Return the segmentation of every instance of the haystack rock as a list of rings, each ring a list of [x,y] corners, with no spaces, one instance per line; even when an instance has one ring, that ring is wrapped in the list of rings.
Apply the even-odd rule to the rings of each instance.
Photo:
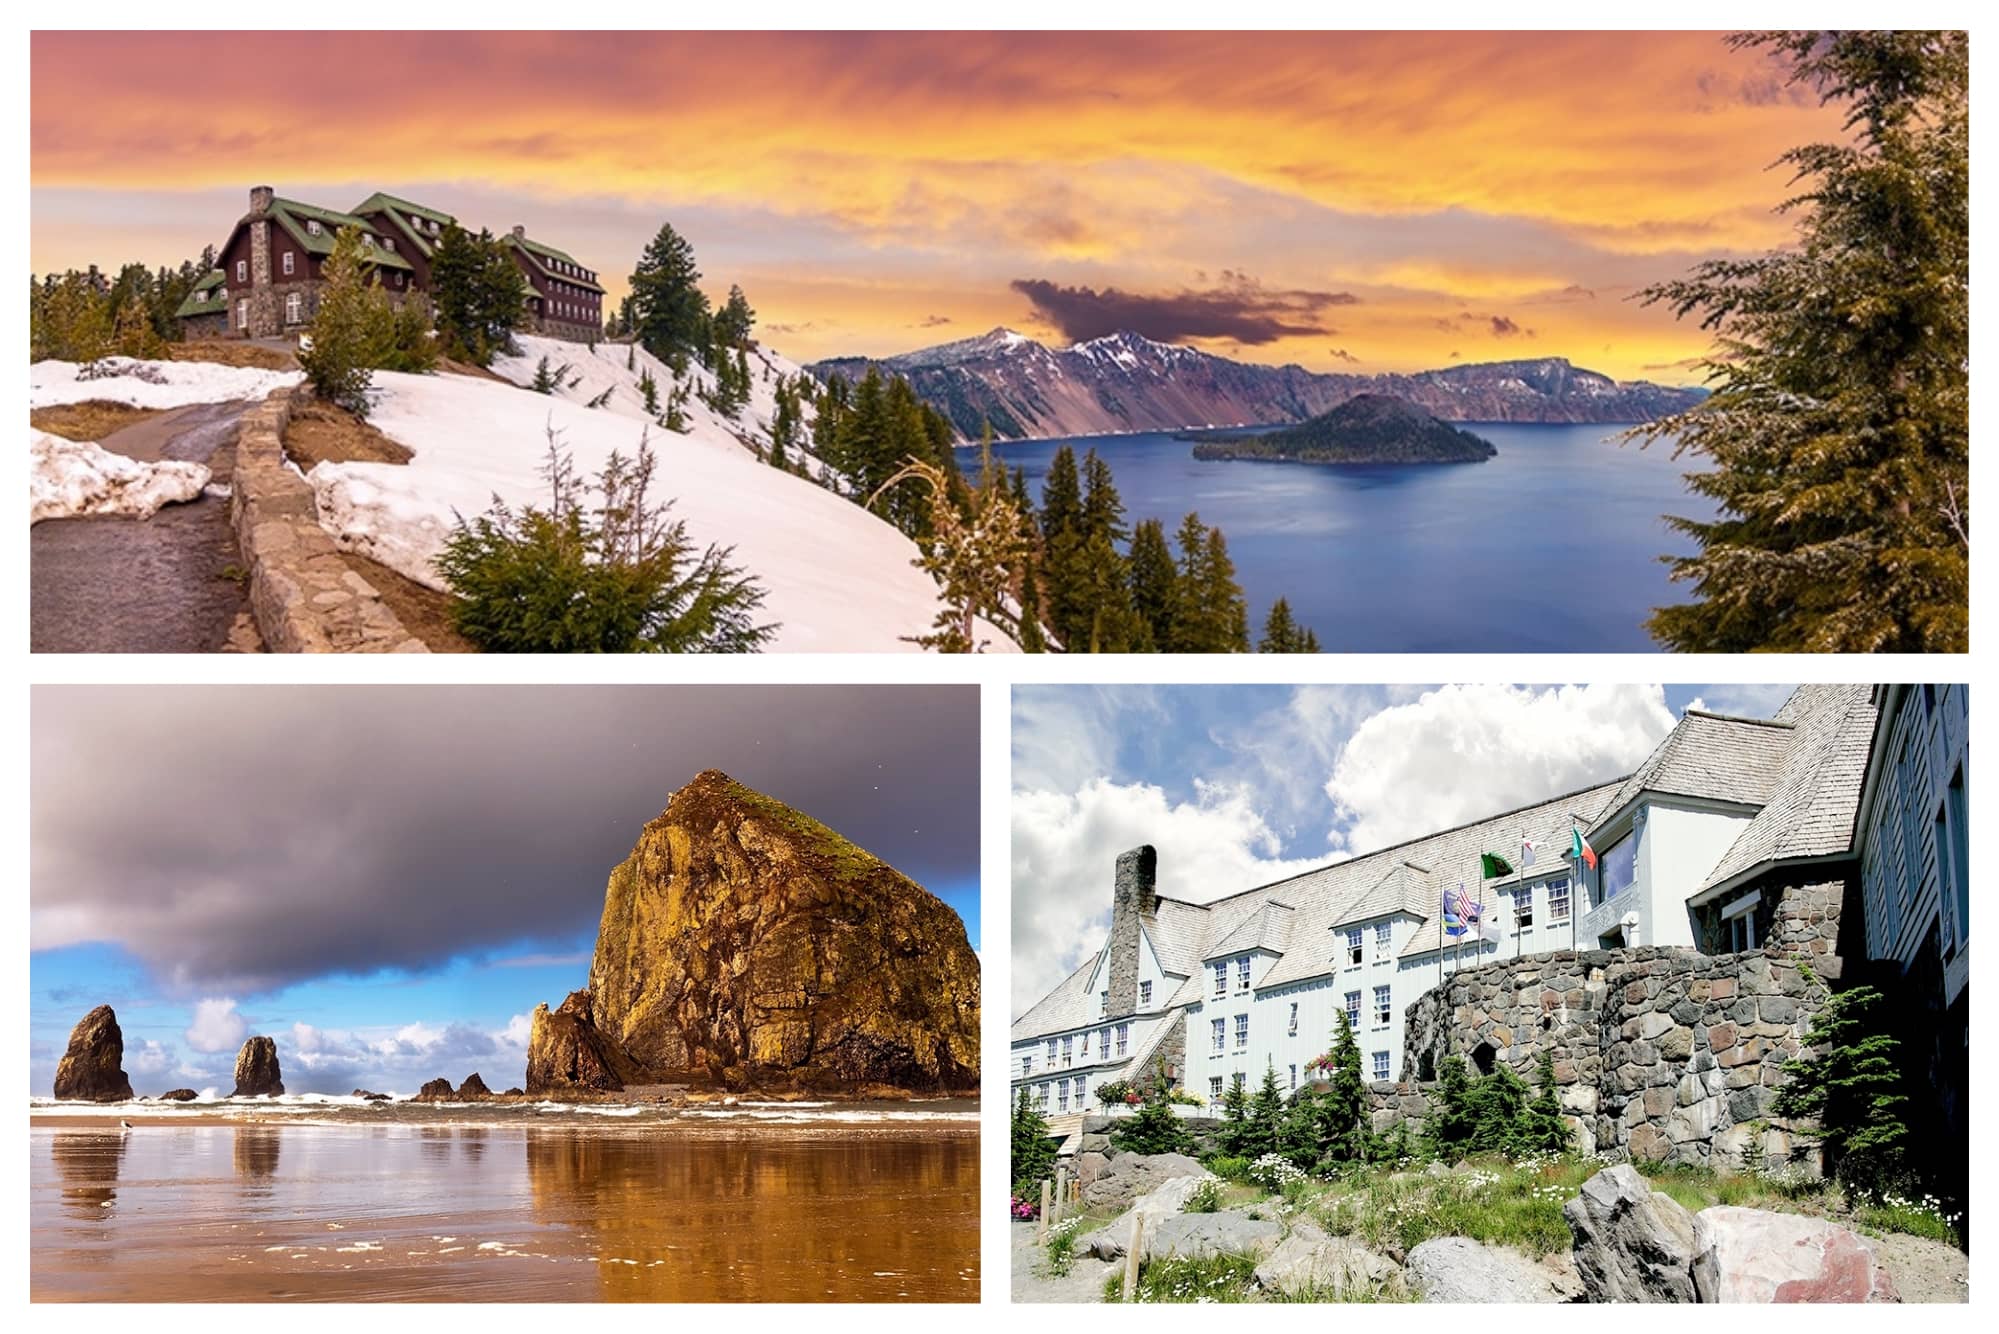
[[[454,1090],[448,1079],[440,1077],[424,1083],[414,1099],[420,1101],[450,1100],[455,1097]]]
[[[163,1092],[159,1096],[159,1100],[183,1102],[196,1100],[199,1095],[195,1090],[186,1088],[179,1088]]]
[[[58,1065],[53,1091],[57,1099],[103,1101],[125,1101],[134,1097],[129,1079],[122,1069],[122,1034],[111,1006],[100,1005],[85,1016],[73,1030],[67,1048]]]
[[[246,1040],[238,1056],[235,1068],[235,1086],[231,1097],[280,1096],[284,1091],[275,1040],[267,1036],[252,1036]]]
[[[918,1093],[970,1092],[978,1084],[980,976],[962,921],[949,907],[899,872],[808,816],[710,769],[675,794],[610,877],[587,993],[572,995],[555,1014],[538,1007],[530,1043],[529,1093],[620,1084],[690,1083],[738,1089],[848,1091],[867,1086]]]
[[[456,1092],[456,1098],[461,1101],[489,1099],[494,1095],[477,1072],[473,1072],[465,1079]]]

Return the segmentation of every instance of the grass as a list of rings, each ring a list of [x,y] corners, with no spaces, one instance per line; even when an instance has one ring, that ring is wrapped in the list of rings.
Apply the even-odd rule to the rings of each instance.
[[[1204,1258],[1175,1257],[1148,1261],[1142,1265],[1136,1286],[1134,1301],[1155,1303],[1242,1302],[1254,1291],[1253,1274],[1257,1261],[1248,1254],[1223,1254]],[[1106,1277],[1103,1300],[1114,1303],[1122,1301],[1123,1274],[1121,1270]]]
[[[1047,1271],[1054,1276],[1066,1276],[1069,1272],[1076,1254],[1075,1239],[1082,1230],[1083,1218],[1073,1217],[1053,1226],[1046,1242]]]
[[[234,339],[209,339],[167,344],[166,358],[175,361],[200,362],[279,371],[299,369],[296,360],[290,353]]]
[[[318,400],[295,405],[282,438],[286,454],[306,472],[320,462],[373,462],[402,465],[412,457],[412,451],[343,409]]]
[[[158,410],[144,409],[105,400],[89,400],[83,402],[48,406],[31,410],[30,423],[33,428],[73,441],[98,442],[119,430],[160,414]]]
[[[1963,1236],[1956,1225],[1961,1219],[1961,1214],[1952,1212],[1935,1196],[1907,1197],[1890,1192],[1880,1202],[1860,1205],[1855,1214],[1855,1221],[1866,1230],[1882,1233],[1902,1233],[1944,1243],[1964,1250]]]

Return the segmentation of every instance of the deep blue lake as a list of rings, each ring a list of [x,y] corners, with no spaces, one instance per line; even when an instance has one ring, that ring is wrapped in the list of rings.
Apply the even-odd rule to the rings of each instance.
[[[1329,652],[1647,652],[1660,648],[1642,629],[1652,608],[1686,600],[1686,589],[1669,583],[1661,555],[1688,553],[1689,540],[1669,530],[1662,515],[1712,516],[1712,502],[1686,493],[1681,476],[1696,460],[1673,461],[1668,444],[1619,446],[1614,426],[1466,424],[1500,450],[1484,464],[1353,468],[1243,461],[1196,462],[1189,443],[1164,433],[1001,444],[996,451],[1009,467],[1023,467],[1036,498],[1049,461],[1064,442],[1081,455],[1093,447],[1111,466],[1130,521],[1158,517],[1169,535],[1190,509],[1223,531],[1250,605],[1252,640],[1273,600],[1282,595]]]

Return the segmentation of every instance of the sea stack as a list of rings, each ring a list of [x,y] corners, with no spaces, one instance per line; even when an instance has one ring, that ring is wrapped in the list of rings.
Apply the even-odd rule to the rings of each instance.
[[[122,1069],[122,1034],[113,1009],[107,1005],[100,1005],[87,1014],[72,1031],[67,1048],[58,1065],[53,1090],[55,1098],[68,1100],[115,1101],[131,1100],[134,1096],[129,1079]]]
[[[672,796],[664,813],[646,826],[630,856],[611,873],[587,992],[574,993],[557,1012],[535,1011],[527,1084],[530,1094],[672,1082],[764,1091],[967,1093],[979,1085],[980,969],[957,913],[913,881],[817,821],[712,769]]]
[[[492,1092],[477,1072],[473,1072],[462,1083],[455,1093],[456,1100],[461,1101],[486,1100],[493,1097]]]
[[[246,1040],[236,1060],[234,1097],[280,1096],[284,1091],[275,1040],[268,1036],[253,1036]]]

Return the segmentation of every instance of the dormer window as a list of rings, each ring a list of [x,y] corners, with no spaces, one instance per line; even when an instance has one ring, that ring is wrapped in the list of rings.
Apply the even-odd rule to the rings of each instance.
[[[1239,957],[1236,961],[1236,986],[1238,991],[1245,991],[1249,989],[1250,981],[1251,958],[1246,955]]]
[[[364,245],[371,248],[375,247],[375,239],[371,234],[363,233],[361,238]]]
[[[383,245],[386,250],[393,252],[397,249],[394,239],[385,237],[383,240]]]
[[[1387,922],[1376,923],[1375,930],[1375,945],[1378,958],[1384,958],[1391,944],[1392,932],[1392,924]]]
[[[1139,1003],[1142,1008],[1150,1007],[1152,999],[1152,983],[1149,979],[1139,983]]]
[[[1345,946],[1347,967],[1359,966],[1363,961],[1363,933],[1361,927],[1352,927],[1345,931]]]
[[[1216,961],[1213,965],[1213,997],[1222,999],[1227,993],[1227,961]]]
[[[317,236],[322,234],[322,227],[318,220],[314,219],[308,219],[306,224],[308,233],[311,235]]]

